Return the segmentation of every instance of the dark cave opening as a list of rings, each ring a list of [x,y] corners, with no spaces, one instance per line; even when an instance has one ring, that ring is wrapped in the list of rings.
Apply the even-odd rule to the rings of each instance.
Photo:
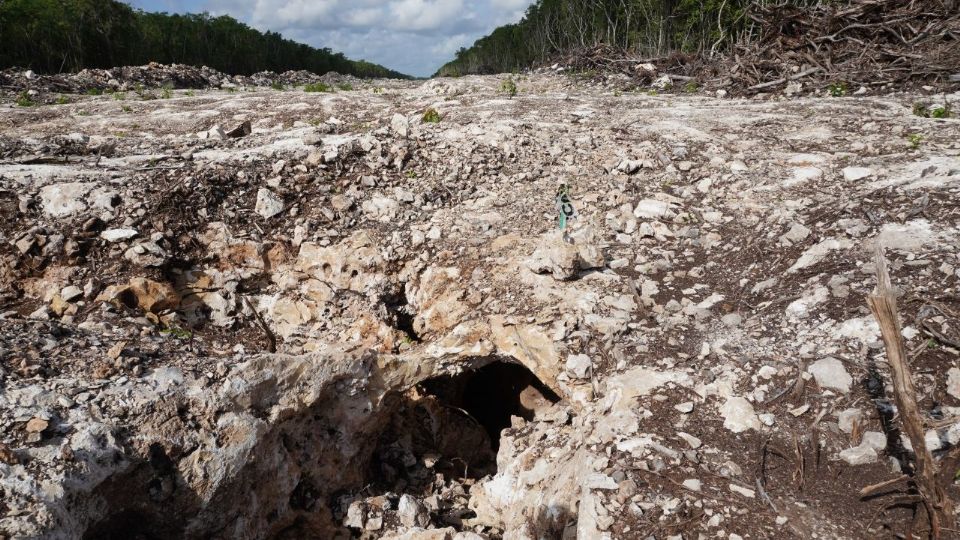
[[[502,430],[512,425],[511,417],[521,417],[528,421],[533,420],[536,410],[559,401],[559,397],[526,368],[518,363],[497,360],[477,369],[455,375],[435,377],[424,381],[405,393],[388,395],[383,407],[391,412],[390,420],[381,434],[368,471],[368,478],[383,489],[416,492],[433,482],[436,474],[451,480],[477,479],[496,472],[496,457]]]
[[[421,338],[415,329],[414,322],[417,314],[410,304],[406,296],[405,285],[401,285],[398,290],[386,296],[382,300],[384,305],[392,318],[392,326],[396,329],[403,333],[407,340],[412,343],[421,343]]]
[[[514,362],[495,361],[476,370],[465,372],[455,376],[447,376],[428,379],[419,385],[424,393],[435,397],[442,403],[463,410],[483,426],[495,452],[498,448],[501,430],[511,426],[511,417],[516,416],[529,421],[534,419],[535,410],[542,406],[558,402],[560,398],[524,366]]]
[[[86,540],[161,540],[168,533],[160,532],[161,529],[148,512],[129,509],[123,509],[109,515],[102,520],[88,528],[83,537]]]
[[[287,504],[266,501],[274,510],[263,515],[265,530],[291,538],[305,531],[324,531],[344,523],[349,506],[359,497],[384,496],[394,505],[402,493],[436,502],[430,511],[433,520],[458,527],[474,514],[460,505],[475,482],[497,472],[496,458],[502,430],[516,424],[515,416],[534,422],[539,411],[559,401],[559,397],[523,366],[509,360],[482,358],[473,365],[486,364],[478,369],[430,378],[407,390],[387,394],[377,408],[365,438],[354,441],[364,454],[351,463],[354,479],[326,491],[323,476],[302,473],[292,491],[275,493]],[[185,489],[170,453],[158,443],[150,446],[146,458],[132,472],[111,478],[97,489],[109,507],[104,518],[90,525],[83,538],[154,538],[199,537],[220,522],[197,523],[200,502],[191,491]],[[352,427],[320,423],[324,403],[313,409],[277,428],[277,437],[262,440],[266,454],[279,444],[292,460],[304,459],[297,444],[307,445],[322,430],[330,440],[336,440],[339,430]],[[223,486],[223,500],[216,503],[228,512],[234,510],[233,487]],[[263,473],[254,467],[240,473],[231,486],[244,487],[243,476]],[[191,534],[185,528],[193,522],[199,527]],[[298,442],[295,435],[306,437]]]

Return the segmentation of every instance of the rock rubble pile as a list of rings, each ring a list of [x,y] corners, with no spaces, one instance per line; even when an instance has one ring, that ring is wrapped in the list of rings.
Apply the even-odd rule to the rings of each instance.
[[[910,451],[897,430],[883,345],[863,297],[875,286],[873,251],[878,242],[887,248],[928,427],[927,442],[940,456],[960,441],[960,205],[960,123],[911,114],[913,96],[772,101],[616,94],[550,74],[519,78],[517,96],[502,95],[497,77],[393,83],[376,92],[317,93],[219,90],[207,70],[174,84],[205,89],[164,100],[118,102],[106,96],[82,96],[70,104],[29,108],[0,105],[0,534],[13,538],[372,538],[464,540],[562,538],[859,538],[906,533],[911,512],[857,497],[860,488],[896,477],[910,464]],[[577,216],[560,232],[554,199],[559,184],[567,184]],[[89,77],[133,81],[119,69]],[[441,122],[420,121],[429,107],[439,111]]]
[[[96,91],[131,91],[139,88],[152,89],[162,88],[179,89],[207,89],[211,88],[234,89],[246,87],[301,86],[320,82],[329,84],[360,82],[358,78],[333,72],[321,75],[306,71],[289,71],[282,73],[267,71],[248,75],[229,75],[205,66],[200,68],[181,64],[168,65],[152,63],[141,66],[128,66],[109,69],[87,69],[74,73],[43,75],[30,70],[8,69],[0,71],[0,89],[11,91],[31,91],[47,93],[86,93]]]

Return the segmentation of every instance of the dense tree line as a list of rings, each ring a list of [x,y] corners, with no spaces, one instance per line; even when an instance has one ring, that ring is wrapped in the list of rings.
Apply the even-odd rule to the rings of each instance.
[[[744,13],[750,0],[539,0],[530,6],[521,22],[500,27],[468,48],[458,50],[455,59],[441,68],[438,75],[508,72],[547,60],[554,53],[602,44],[638,53],[646,57],[656,57],[675,51],[695,52],[716,51],[731,41],[746,28]]]
[[[286,39],[274,32],[262,33],[228,16],[213,17],[206,14],[174,14],[142,12],[115,0],[0,0],[0,68],[18,66],[46,73],[80,70],[86,68],[109,68],[122,65],[139,65],[151,62],[205,65],[230,74],[248,75],[260,71],[306,70],[321,74],[331,71],[365,77],[400,77],[404,75],[369,62],[348,60],[342,53],[334,53],[329,48],[318,49]]]

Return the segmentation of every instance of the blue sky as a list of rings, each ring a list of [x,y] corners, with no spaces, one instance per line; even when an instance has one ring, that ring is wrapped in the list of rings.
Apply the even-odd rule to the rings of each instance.
[[[126,0],[135,7],[151,11],[184,12],[209,12],[213,14],[227,14],[258,29],[280,32],[286,37],[318,47],[328,47],[355,59],[365,59],[411,75],[429,76],[441,65],[452,58],[458,48],[469,45],[498,26],[519,20],[532,0],[213,0]]]

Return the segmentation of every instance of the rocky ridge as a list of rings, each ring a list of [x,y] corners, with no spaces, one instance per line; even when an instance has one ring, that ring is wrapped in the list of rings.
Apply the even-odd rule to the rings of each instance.
[[[929,430],[927,439],[941,454],[960,441],[959,414],[960,127],[955,119],[918,118],[910,111],[917,94],[835,99],[768,96],[747,100],[616,92],[562,76],[539,74],[517,79],[518,96],[501,95],[499,77],[363,83],[350,92],[204,90],[146,101],[87,96],[45,107],[0,106],[0,281],[0,533],[10,537],[369,538],[670,538],[863,537],[904,532],[909,513],[857,495],[859,488],[894,477],[909,463],[909,451],[896,430],[882,343],[863,298],[874,285],[872,254],[878,241],[888,250]],[[577,217],[563,233],[557,230],[553,195],[561,182],[570,186]],[[438,123],[420,121],[430,107],[443,117]]]

